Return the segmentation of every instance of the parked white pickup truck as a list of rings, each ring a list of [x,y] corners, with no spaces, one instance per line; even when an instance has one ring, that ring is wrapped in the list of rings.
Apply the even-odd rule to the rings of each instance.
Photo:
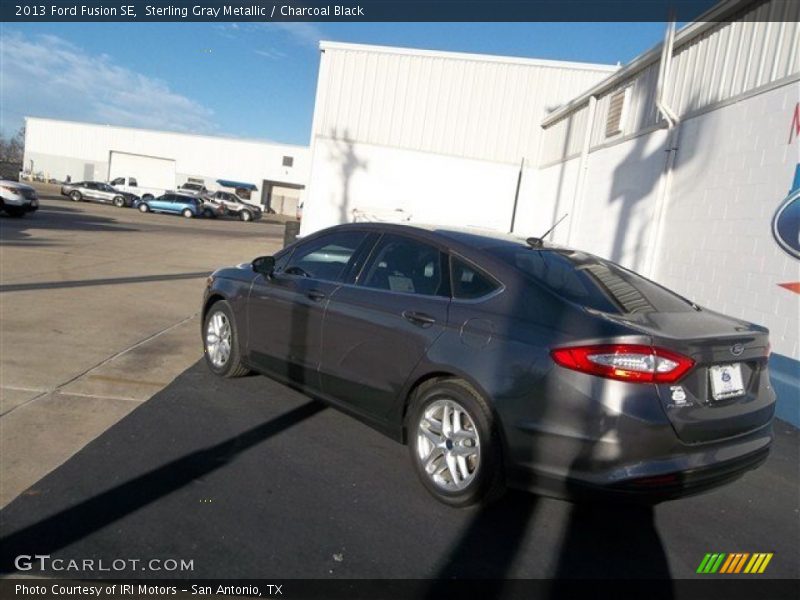
[[[136,178],[134,177],[118,177],[109,182],[110,185],[120,191],[131,193],[140,197],[144,200],[151,199],[162,196],[167,190],[158,188],[140,187]]]

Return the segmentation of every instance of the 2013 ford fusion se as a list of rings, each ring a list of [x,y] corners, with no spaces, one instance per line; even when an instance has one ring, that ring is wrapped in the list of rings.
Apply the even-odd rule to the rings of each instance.
[[[732,480],[765,461],[771,442],[775,396],[768,378],[769,333],[765,328],[708,310],[616,264],[580,251],[489,232],[370,223],[343,225],[320,231],[272,255],[256,258],[252,263],[218,270],[208,280],[203,307],[203,337],[207,364],[215,374],[229,378],[256,370],[339,408],[409,446],[412,462],[424,486],[438,499],[456,507],[497,497],[507,484],[565,498],[601,491],[617,497],[655,501],[700,492]]]

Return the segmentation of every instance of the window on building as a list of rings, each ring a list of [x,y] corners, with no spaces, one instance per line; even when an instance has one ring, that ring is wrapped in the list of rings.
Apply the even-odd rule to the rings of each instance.
[[[627,87],[613,93],[610,98],[606,126],[605,134],[607,138],[622,133],[628,93]]]
[[[292,156],[283,156],[282,163],[283,167],[293,167],[293,160],[294,160]]]

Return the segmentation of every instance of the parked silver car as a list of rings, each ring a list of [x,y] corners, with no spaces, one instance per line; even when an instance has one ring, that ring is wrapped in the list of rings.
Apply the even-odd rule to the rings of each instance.
[[[4,179],[0,179],[0,210],[12,217],[20,217],[27,213],[35,212],[39,206],[38,196],[36,190],[32,187],[25,184]]]
[[[118,207],[132,207],[139,197],[134,194],[118,190],[105,182],[87,181],[71,183],[62,184],[61,194],[76,202],[84,200],[113,204]]]
[[[217,191],[212,193],[210,192],[202,196],[205,202],[219,209],[225,215],[236,217],[243,221],[247,222],[260,219],[263,215],[262,208],[256,205],[246,202],[234,193],[223,191]]]

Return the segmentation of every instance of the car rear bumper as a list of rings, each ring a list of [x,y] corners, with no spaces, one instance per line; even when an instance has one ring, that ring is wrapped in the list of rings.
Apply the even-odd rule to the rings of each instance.
[[[0,209],[4,209],[7,207],[11,209],[21,210],[27,212],[35,212],[39,207],[39,203],[37,198],[17,197],[19,198],[0,198]]]
[[[652,458],[625,458],[630,454],[624,446],[624,440],[616,441],[621,446],[615,451],[606,446],[599,451],[606,456],[617,454],[619,459],[592,461],[591,456],[598,442],[588,443],[573,461],[574,468],[561,471],[527,465],[509,465],[509,484],[547,495],[573,499],[602,496],[639,501],[661,501],[701,493],[726,484],[740,477],[750,470],[757,468],[767,459],[773,439],[771,422],[757,430],[735,438],[697,445],[674,444],[665,455],[654,452]]]

